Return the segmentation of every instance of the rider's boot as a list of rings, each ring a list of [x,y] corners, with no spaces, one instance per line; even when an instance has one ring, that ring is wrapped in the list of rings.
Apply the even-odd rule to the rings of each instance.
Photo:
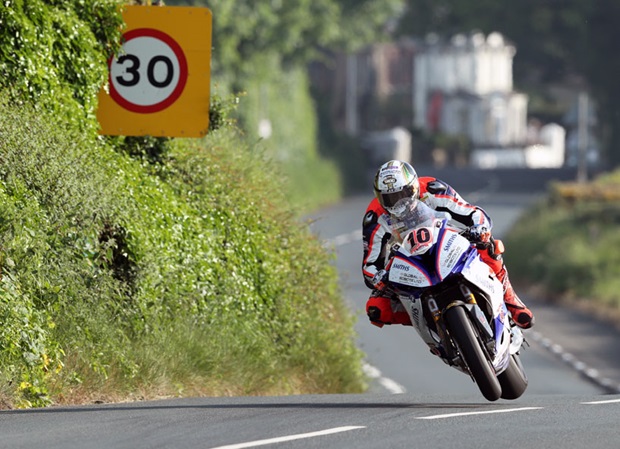
[[[518,297],[509,279],[507,270],[504,265],[497,275],[498,279],[502,282],[504,291],[504,301],[516,325],[524,329],[530,329],[535,323],[535,319],[532,313]]]

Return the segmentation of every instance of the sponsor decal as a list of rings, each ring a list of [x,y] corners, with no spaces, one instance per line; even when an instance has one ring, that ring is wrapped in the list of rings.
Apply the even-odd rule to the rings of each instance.
[[[451,268],[456,262],[457,256],[461,253],[456,248],[451,251],[448,254],[444,262],[444,265]]]
[[[371,211],[365,215],[363,222],[364,227],[365,227],[376,221],[376,219],[377,217],[375,212]]]
[[[493,279],[487,276],[484,276],[476,275],[476,279],[479,284],[485,289],[490,292],[494,292],[495,290],[493,282]]]
[[[394,268],[405,271],[409,271],[410,267],[408,265],[401,263],[397,263],[393,265],[393,269]]]
[[[506,312],[506,308],[504,304],[502,303],[499,308],[499,318],[501,323],[505,322]]]
[[[457,234],[453,234],[448,240],[444,246],[443,249],[443,251],[447,251],[449,248],[453,243],[457,236]]]
[[[418,328],[420,327],[420,312],[418,308],[413,308],[412,313],[414,319],[414,323],[417,329]]]
[[[385,177],[382,181],[382,183],[386,186],[388,190],[394,190],[397,179],[396,177],[390,174]]]
[[[429,279],[421,273],[419,272],[408,273],[404,272],[398,272],[396,282],[417,287],[422,287],[430,285],[430,279]]]

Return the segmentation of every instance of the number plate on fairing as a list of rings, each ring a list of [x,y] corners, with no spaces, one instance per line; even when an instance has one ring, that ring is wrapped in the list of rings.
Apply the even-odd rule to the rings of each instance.
[[[434,244],[435,236],[433,228],[429,227],[420,227],[409,232],[405,237],[403,241],[403,248],[411,255],[419,255],[428,251],[432,246]]]

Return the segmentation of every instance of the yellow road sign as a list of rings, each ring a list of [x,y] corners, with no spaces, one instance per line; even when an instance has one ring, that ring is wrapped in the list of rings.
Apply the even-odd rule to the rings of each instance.
[[[124,6],[123,15],[126,26],[123,35],[122,51],[108,60],[109,80],[99,93],[99,105],[97,116],[101,127],[100,134],[134,136],[144,135],[176,137],[201,137],[207,133],[209,125],[211,44],[212,22],[211,11],[205,7]]]

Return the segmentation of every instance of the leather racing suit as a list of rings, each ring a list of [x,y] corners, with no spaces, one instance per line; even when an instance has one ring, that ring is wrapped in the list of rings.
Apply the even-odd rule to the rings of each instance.
[[[401,224],[390,216],[375,197],[370,203],[363,219],[363,275],[366,285],[373,290],[366,304],[366,310],[372,324],[382,328],[384,324],[395,324],[412,325],[409,316],[397,298],[384,296],[381,289],[376,289],[373,281],[378,273],[385,268],[387,245],[393,235],[397,236]],[[485,227],[490,231],[492,227],[492,220],[483,209],[467,202],[449,185],[433,177],[419,177],[420,191],[419,200],[438,212],[448,212],[453,220],[460,223],[465,227],[480,225]],[[490,266],[504,287],[504,300],[513,317],[523,312],[533,321],[531,313],[516,296],[508,278],[507,271],[500,254],[491,254],[488,249],[478,249],[481,259]],[[529,326],[516,322],[524,327]]]

